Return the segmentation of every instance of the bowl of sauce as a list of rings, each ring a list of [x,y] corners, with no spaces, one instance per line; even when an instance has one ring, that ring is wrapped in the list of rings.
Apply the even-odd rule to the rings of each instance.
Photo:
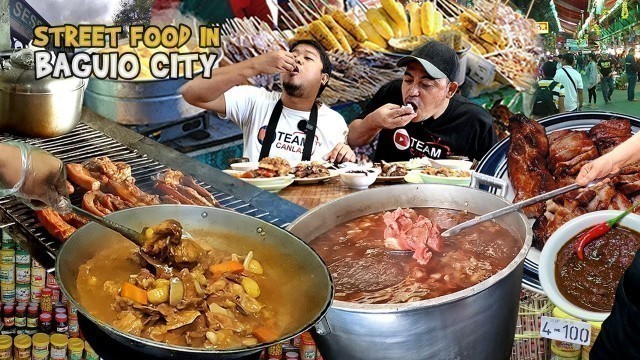
[[[594,321],[604,321],[611,312],[618,283],[626,269],[631,265],[636,252],[640,247],[640,216],[633,214],[628,215],[615,227],[607,233],[586,246],[584,260],[579,260],[574,250],[577,241],[581,234],[599,224],[619,215],[622,211],[607,210],[589,213],[571,220],[558,229],[548,240],[541,254],[539,268],[539,274],[542,287],[546,294],[554,304],[569,314],[583,320]]]

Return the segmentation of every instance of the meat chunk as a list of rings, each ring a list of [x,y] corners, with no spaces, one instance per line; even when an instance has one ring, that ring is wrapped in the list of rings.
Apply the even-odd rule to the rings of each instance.
[[[398,208],[397,210],[391,212],[387,212],[382,216],[386,226],[384,233],[385,246],[395,250],[410,250],[414,251],[413,258],[423,265],[427,264],[432,256],[431,251],[441,252],[444,248],[444,239],[440,236],[441,230],[438,225],[434,224],[427,218],[421,215],[419,217],[414,210]]]
[[[556,177],[576,176],[583,165],[592,160],[597,158],[599,154],[594,142],[588,136],[584,131],[560,130],[549,134],[549,171]]]
[[[507,155],[508,173],[516,195],[513,201],[519,202],[555,189],[555,181],[547,167],[547,157],[549,150],[549,144],[544,127],[523,115],[516,115],[509,120],[509,130],[511,134],[510,148]],[[529,217],[538,217],[544,213],[544,204],[535,204],[524,209],[525,214]]]
[[[592,127],[588,133],[589,138],[595,143],[600,154],[600,155],[604,155],[623,142],[632,136],[630,121],[622,119],[610,119],[612,120],[603,121]]]

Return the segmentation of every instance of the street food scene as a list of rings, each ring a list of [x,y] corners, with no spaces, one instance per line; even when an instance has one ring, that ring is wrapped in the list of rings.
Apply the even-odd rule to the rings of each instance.
[[[563,360],[640,359],[640,88],[640,8],[637,0],[509,0],[93,0],[9,0],[0,14],[0,237],[0,360],[194,359],[293,360],[451,360]]]

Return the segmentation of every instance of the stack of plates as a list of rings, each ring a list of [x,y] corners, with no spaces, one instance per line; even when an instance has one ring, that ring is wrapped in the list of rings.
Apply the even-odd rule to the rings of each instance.
[[[224,170],[224,172],[230,175],[240,179],[246,182],[262,189],[269,192],[276,193],[290,185],[294,182],[294,175],[291,174],[286,176],[267,178],[239,178],[245,171],[231,170]]]

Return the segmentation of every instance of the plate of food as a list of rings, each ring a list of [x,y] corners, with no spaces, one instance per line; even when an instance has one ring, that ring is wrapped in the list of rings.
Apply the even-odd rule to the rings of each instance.
[[[339,175],[338,171],[328,169],[324,163],[316,162],[299,162],[291,171],[295,177],[294,180],[297,184],[315,184],[325,182]]]
[[[548,117],[537,122],[524,118],[512,118],[509,127],[511,135],[498,143],[481,160],[476,171],[506,181],[508,185],[507,201],[520,201],[536,195],[537,193],[526,194],[528,189],[537,191],[553,185],[560,186],[576,175],[582,165],[586,162],[590,161],[640,130],[640,120],[626,115],[607,112],[582,112],[578,113],[567,113]],[[543,293],[539,278],[539,266],[541,250],[550,236],[563,224],[580,215],[594,211],[625,207],[636,193],[624,194],[630,189],[625,178],[620,178],[614,185],[595,196],[576,197],[577,203],[570,202],[566,197],[529,207],[524,209],[524,213],[529,217],[534,233],[533,245],[525,259],[523,283],[527,289]],[[634,179],[637,172],[630,166],[626,179]],[[562,148],[574,149],[574,151],[557,151]],[[534,161],[527,158],[540,158],[544,161]],[[514,166],[510,174],[515,178],[510,177],[509,164]],[[565,168],[565,164],[574,164],[571,168]],[[490,192],[496,193],[496,188],[489,188]]]
[[[225,173],[240,179],[246,182],[262,188],[267,187],[278,186],[287,183],[286,187],[293,182],[294,175],[290,174],[291,168],[287,160],[276,157],[274,158],[265,158],[260,161],[257,169],[247,171],[231,170],[224,170]]]
[[[471,171],[454,169],[443,167],[439,168],[428,166],[421,170],[419,174],[423,181],[423,182],[428,183],[443,184],[452,185],[469,186],[471,181]]]
[[[393,38],[388,41],[389,46],[395,51],[399,53],[409,54],[417,48],[422,45],[432,40],[430,37],[423,35],[419,36],[411,36],[399,38]]]
[[[380,163],[375,163],[373,168],[377,168],[382,169],[376,180],[377,183],[392,182],[403,182],[405,179],[405,177],[408,173],[406,165],[399,163],[388,163],[383,161]]]
[[[420,170],[411,170],[403,177],[404,181],[408,183],[419,184],[423,184],[425,183],[420,175]]]

